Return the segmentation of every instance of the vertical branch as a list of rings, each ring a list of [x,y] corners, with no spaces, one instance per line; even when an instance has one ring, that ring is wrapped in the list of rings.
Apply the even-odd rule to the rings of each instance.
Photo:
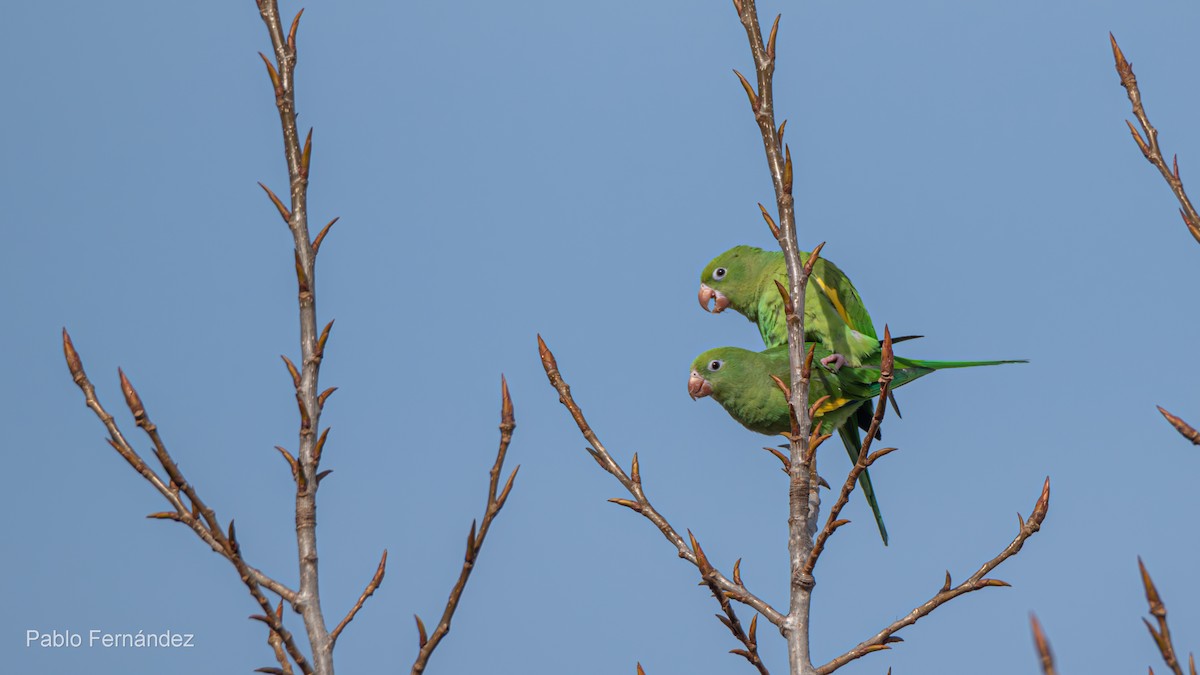
[[[296,33],[302,10],[295,17],[286,36],[281,21],[277,0],[255,0],[272,42],[274,62],[263,56],[274,89],[276,106],[279,112],[289,179],[290,208],[284,208],[278,199],[267,190],[294,238],[300,325],[300,376],[295,384],[300,417],[298,470],[295,509],[300,581],[295,608],[302,615],[312,647],[315,670],[323,675],[333,675],[332,649],[334,644],[325,623],[320,603],[316,533],[316,499],[319,454],[316,434],[324,401],[328,394],[318,394],[319,369],[328,328],[318,339],[315,299],[315,249],[310,240],[307,216],[307,195],[309,160],[311,156],[311,132],[302,149],[296,119],[294,76],[297,55]]]
[[[775,47],[780,17],[775,18],[768,40],[764,43],[754,0],[734,0],[734,4],[747,35],[754,61],[757,79],[757,92],[739,72],[738,76],[746,91],[761,134],[768,165],[775,191],[779,220],[779,244],[783,250],[789,279],[787,323],[791,379],[789,404],[794,412],[789,471],[789,509],[790,607],[784,630],[788,644],[789,662],[792,673],[811,673],[812,669],[808,640],[808,617],[814,580],[811,575],[803,573],[803,567],[812,550],[820,499],[814,485],[815,463],[807,451],[812,418],[808,410],[808,371],[804,364],[804,302],[808,271],[801,263],[796,229],[793,193],[793,167],[789,148],[782,143],[782,127],[777,127],[774,114],[772,81],[775,65]]]

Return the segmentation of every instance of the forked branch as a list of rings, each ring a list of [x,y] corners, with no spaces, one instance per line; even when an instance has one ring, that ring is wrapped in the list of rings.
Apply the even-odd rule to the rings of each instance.
[[[689,530],[689,538],[693,551],[697,558],[699,570],[703,581],[719,604],[724,614],[715,615],[718,620],[729,629],[735,638],[742,643],[743,648],[730,650],[730,653],[744,657],[762,675],[770,675],[758,653],[756,633],[757,625],[757,614],[752,618],[748,633],[743,627],[726,593],[721,590],[715,580],[715,570],[709,562],[698,541]],[[733,575],[736,582],[740,584],[740,558],[734,565]]]
[[[506,381],[502,376],[502,402],[499,445],[495,461],[491,470],[485,510],[477,532],[476,521],[472,522],[467,541],[466,552],[459,576],[451,591],[440,620],[433,633],[429,634],[419,616],[414,615],[418,630],[419,651],[411,670],[412,675],[423,673],[434,650],[450,630],[452,619],[491,525],[503,507],[513,486],[520,466],[515,467],[501,489],[499,482],[507,452],[515,427],[514,410]]]
[[[1125,57],[1112,34],[1110,32],[1110,41],[1114,57],[1115,66],[1132,106],[1132,111],[1141,129],[1141,134],[1129,120],[1127,124],[1135,142],[1146,159],[1157,168],[1175,195],[1181,207],[1180,214],[1189,231],[1196,240],[1200,243],[1200,217],[1187,195],[1180,177],[1177,156],[1173,157],[1172,165],[1168,167],[1158,141],[1158,132],[1150,122],[1144,108],[1140,91],[1131,64]]]
[[[850,650],[816,669],[819,675],[831,673],[846,664],[873,652],[888,649],[888,644],[897,640],[893,636],[900,630],[915,623],[942,605],[964,594],[990,587],[1010,585],[1003,581],[985,577],[988,573],[1019,552],[1028,538],[1038,531],[1048,511],[1050,490],[1050,481],[1048,477],[1044,483],[1042,492],[1030,517],[1019,521],[1019,530],[1012,542],[996,556],[982,565],[974,574],[956,586],[952,586],[950,574],[946,572],[945,582],[940,590],[927,601],[912,610],[909,614],[894,622]]]
[[[1183,671],[1176,654],[1167,621],[1167,612],[1164,604],[1144,564],[1139,556],[1138,561],[1139,569],[1145,591],[1150,613],[1154,617],[1157,627],[1148,620],[1142,619],[1156,644],[1165,663],[1172,673],[1176,675],[1183,675]],[[1189,653],[1189,675],[1197,675],[1194,656]],[[1149,673],[1154,673],[1152,668]]]
[[[99,400],[68,333],[64,327],[62,338],[65,359],[74,381],[83,393],[87,407],[93,411],[109,433],[108,442],[117,453],[167,500],[173,510],[149,514],[150,518],[180,522],[190,529],[213,550],[230,562],[264,613],[253,617],[262,621],[269,629],[268,639],[284,671],[291,672],[287,657],[291,657],[306,675],[314,671],[282,622],[282,615],[262,591],[266,588],[294,606],[297,596],[295,591],[269,577],[246,562],[236,538],[232,520],[227,533],[220,525],[214,510],[202,501],[195,487],[186,478],[172,457],[135,388],[123,372],[119,371],[121,388],[136,423],[150,438],[155,455],[167,477],[165,481],[145,461],[127,440],[116,421]]]

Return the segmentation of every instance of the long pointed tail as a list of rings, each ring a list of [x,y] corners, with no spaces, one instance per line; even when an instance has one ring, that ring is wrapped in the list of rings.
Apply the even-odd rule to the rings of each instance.
[[[859,476],[859,483],[863,494],[874,515],[884,546],[888,544],[888,536],[881,512],[870,478],[868,471],[864,470]],[[838,432],[846,448],[852,462],[857,462],[861,447],[861,442],[859,433],[853,417],[838,428]]]
[[[993,360],[971,361],[945,361],[912,359],[896,356],[895,363],[897,367],[906,368],[925,368],[933,370],[982,366],[989,366],[1020,363],[1028,363],[1027,359],[1013,360]]]

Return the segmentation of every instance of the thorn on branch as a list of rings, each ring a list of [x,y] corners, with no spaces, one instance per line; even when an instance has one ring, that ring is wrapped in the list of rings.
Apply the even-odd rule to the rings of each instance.
[[[795,309],[791,298],[785,286],[777,279],[773,281],[783,301],[787,318],[790,319],[795,315]]]
[[[783,190],[786,195],[792,195],[793,181],[793,165],[789,147],[785,143],[784,147],[785,153],[785,162],[783,174]]]
[[[779,242],[781,234],[777,225],[772,217],[760,202],[758,205],[765,221],[774,238]]]
[[[168,519],[176,521],[181,521],[181,517],[179,513],[175,512],[157,512],[146,515],[146,518],[151,519]]]
[[[1146,159],[1153,161],[1151,151],[1147,144],[1143,139],[1141,135],[1130,121],[1126,120],[1127,125],[1133,138]]]
[[[315,352],[315,358],[319,359],[323,358],[323,355],[328,338],[329,338],[331,329],[334,324],[334,320],[330,320],[326,325],[322,331],[318,340],[317,348]]]
[[[298,293],[302,296],[311,292],[311,287],[309,283],[308,276],[304,269],[300,256],[299,251],[294,250],[295,269],[298,285]]]
[[[753,87],[750,83],[738,70],[734,69],[733,71],[741,83],[748,97],[749,102],[752,109],[756,114],[759,110],[759,99]]]
[[[773,24],[770,32],[766,50],[767,56],[771,61],[775,61],[776,45],[776,41],[781,14],[778,14]]]
[[[326,427],[319,437],[313,451],[313,462],[314,466],[319,465],[325,443],[331,427]]]
[[[318,397],[318,407],[322,410],[327,400],[339,387],[329,387],[321,393]]]
[[[277,98],[282,97],[283,93],[283,90],[279,75],[275,67],[264,53],[260,52],[258,54],[263,61],[266,67],[274,89]]]
[[[1169,412],[1160,406],[1155,406],[1158,410],[1169,423],[1182,435],[1194,444],[1200,445],[1200,433],[1185,421]]]
[[[228,526],[227,540],[228,544],[228,551],[231,556],[237,557],[239,553],[240,547],[237,541],[234,520],[231,519]]]
[[[299,484],[300,482],[300,468],[296,458],[284,448],[280,446],[274,446],[275,448],[283,457],[288,462],[293,479]]]
[[[419,648],[424,648],[428,640],[427,631],[422,621],[418,615],[414,614],[414,616],[419,634],[418,636],[419,640]]]
[[[811,252],[808,260],[805,264],[803,274],[805,278],[810,276],[815,265],[826,242],[821,242]]]
[[[295,16],[291,24],[287,39],[288,48],[294,59],[296,52],[296,35],[300,19],[304,12],[304,8],[301,8]]]
[[[331,227],[338,221],[340,217],[335,217],[320,231],[311,244],[314,258],[317,254],[323,241],[328,233]]]
[[[264,190],[271,201],[277,209],[285,223],[290,225],[291,218],[291,214],[288,209],[275,194],[275,193],[262,182],[258,182],[259,186]]]
[[[636,512],[641,513],[642,509],[641,505],[631,500],[620,498],[612,498],[606,501],[624,506]]]
[[[292,378],[295,389],[299,389],[301,385],[301,376],[294,364],[286,355],[281,355],[281,359],[285,362],[287,368]]]
[[[476,539],[477,521],[473,518],[467,541],[467,546],[464,561],[470,564],[475,558],[477,550],[476,545]]]
[[[311,126],[306,138],[301,155],[300,169],[301,177],[306,180],[308,179],[312,145],[312,135],[313,131]]]
[[[771,447],[764,447],[763,449],[774,455],[778,459],[780,460],[783,465],[783,469],[785,473],[788,473],[790,465],[790,460],[781,450]]]

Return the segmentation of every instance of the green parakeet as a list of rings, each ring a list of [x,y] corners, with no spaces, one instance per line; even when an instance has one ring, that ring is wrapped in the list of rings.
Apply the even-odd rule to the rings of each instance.
[[[790,381],[788,352],[785,344],[759,352],[733,347],[720,347],[703,352],[692,363],[688,386],[692,399],[711,396],[738,422],[752,431],[770,435],[790,432],[790,416],[785,396],[770,376],[774,375],[786,383]],[[829,433],[836,428],[853,463],[858,460],[861,444],[855,413],[879,393],[880,357],[878,353],[858,367],[848,366],[834,372],[824,368],[812,368],[809,395],[810,403],[829,396],[816,410],[813,422],[823,421],[823,431]],[[930,373],[942,369],[1027,362],[1023,360],[977,361],[926,361],[895,356],[892,390]],[[873,512],[883,541],[887,544],[887,533],[868,472],[864,471],[858,478],[862,491]],[[817,344],[813,358],[828,356],[829,350]]]
[[[757,324],[765,346],[771,348],[788,342],[783,299],[775,284],[776,280],[787,289],[788,279],[782,251],[768,251],[742,244],[714,258],[702,271],[699,301],[704,310],[714,313],[731,308]],[[821,257],[814,266],[805,291],[804,315],[805,339],[824,346],[830,353],[820,361],[835,370],[843,365],[858,366],[879,352],[879,341],[871,319],[860,297],[848,278],[838,267]],[[810,254],[802,251],[800,255],[802,265],[808,261]]]

